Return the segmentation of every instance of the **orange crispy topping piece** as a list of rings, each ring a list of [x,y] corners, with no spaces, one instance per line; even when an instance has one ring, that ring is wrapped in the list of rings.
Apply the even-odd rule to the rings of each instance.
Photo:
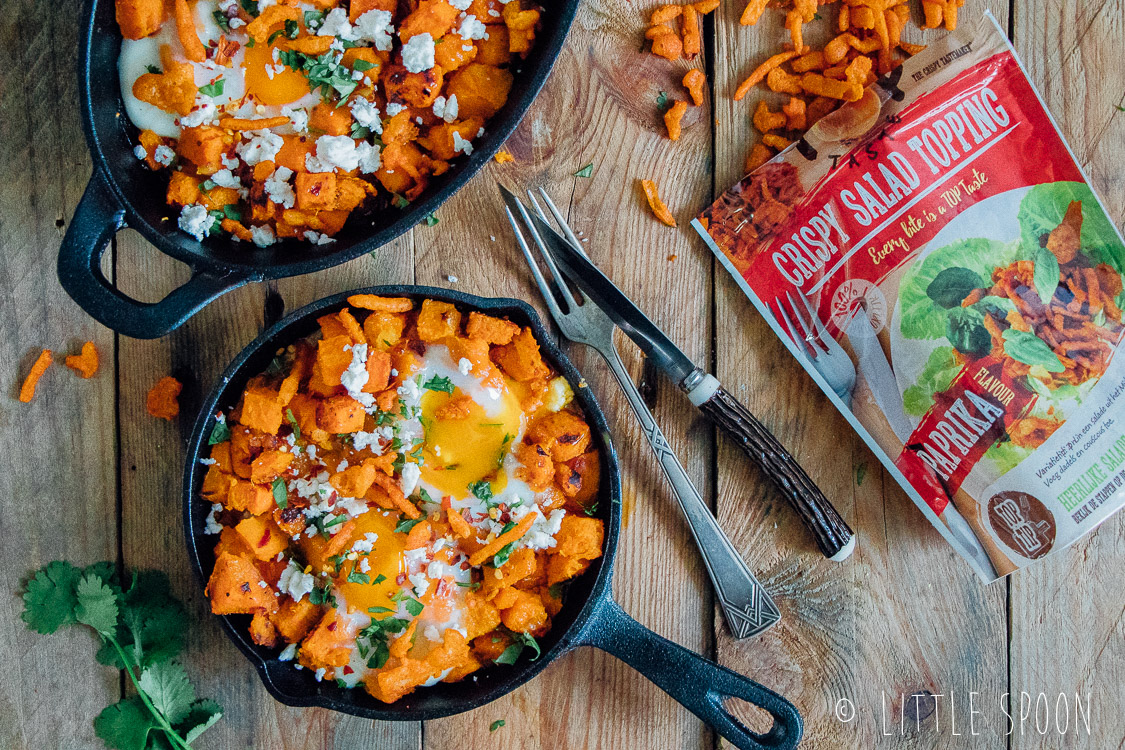
[[[51,350],[44,348],[32,366],[20,389],[19,400],[24,403],[28,403],[33,399],[38,382],[53,361],[53,356]]]

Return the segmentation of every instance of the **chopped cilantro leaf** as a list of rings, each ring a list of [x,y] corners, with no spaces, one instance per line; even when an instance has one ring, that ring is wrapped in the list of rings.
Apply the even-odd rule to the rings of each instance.
[[[314,30],[322,24],[325,16],[325,11],[304,11],[304,20],[305,26],[311,30]]]
[[[212,15],[216,23],[223,31],[230,32],[231,30],[229,19],[223,11],[219,10],[214,10]]]
[[[230,440],[231,434],[229,426],[225,421],[217,421],[208,439],[208,445],[214,445],[219,444]]]
[[[432,211],[431,213],[424,217],[424,221],[427,226],[433,226],[439,223],[439,220]]]
[[[405,196],[395,193],[392,203],[395,207],[401,209],[405,209],[409,204],[409,200],[406,199]]]
[[[162,70],[157,66],[150,64],[146,66],[146,71],[151,74],[155,74],[158,75],[162,74]]]
[[[353,583],[366,584],[370,582],[370,576],[364,573],[352,570],[346,578],[347,582]]]
[[[347,520],[347,515],[343,514],[335,515],[329,520],[324,522],[323,525],[326,528],[331,528],[335,526],[339,525],[343,523]]]
[[[452,394],[455,388],[450,378],[435,375],[423,384],[423,388],[427,390],[447,393]]]
[[[471,590],[478,590],[481,586],[481,582],[460,582],[460,581],[455,584],[460,587],[467,588]]]
[[[592,177],[593,170],[594,166],[591,162],[573,174],[574,177],[588,178]]]
[[[363,72],[376,67],[375,63],[370,62],[359,58],[353,61],[352,66],[353,70],[359,72]]]
[[[300,26],[295,20],[287,19],[284,23],[284,32],[286,37],[291,40],[297,38],[300,32]]]
[[[502,567],[508,560],[513,550],[514,543],[509,543],[500,549],[493,557],[493,566],[496,568]]]
[[[493,732],[506,725],[505,719],[499,719],[492,722],[489,727],[489,731]]]
[[[223,95],[225,83],[223,78],[219,78],[214,81],[198,88],[200,94],[210,97],[217,97]]]
[[[494,497],[491,484],[484,480],[479,480],[468,485],[469,491],[479,499],[487,502]]]
[[[391,613],[391,612],[395,611],[389,608],[381,606],[374,606],[367,609],[367,612],[373,614]]]
[[[656,104],[659,109],[663,110],[667,109],[668,105],[668,96],[665,91],[661,90],[658,95],[656,100]]]
[[[583,508],[584,513],[588,516],[594,516],[596,513],[600,502],[595,502],[589,506]]]
[[[240,4],[243,10],[250,15],[255,17],[259,15],[259,9],[257,0],[240,0]]]
[[[398,522],[394,530],[397,533],[407,533],[411,530],[424,519],[421,517],[414,519],[404,518]]]
[[[290,424],[295,441],[300,441],[301,437],[301,431],[296,419],[291,409],[287,408],[285,413],[288,421]]]
[[[378,574],[372,583],[375,584],[379,584],[384,582],[387,580],[386,576],[382,574]]]
[[[424,608],[424,604],[418,600],[413,598],[407,600],[404,605],[408,613],[416,617],[421,614]]]
[[[280,477],[276,477],[272,483],[272,493],[278,508],[285,509],[288,504],[288,493],[285,481]]]
[[[267,40],[267,45],[272,46],[275,40],[284,34],[284,29],[278,29],[270,34]]]

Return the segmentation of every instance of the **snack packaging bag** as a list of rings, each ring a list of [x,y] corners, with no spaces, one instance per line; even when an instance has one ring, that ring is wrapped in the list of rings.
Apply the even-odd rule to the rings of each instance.
[[[773,329],[933,524],[985,580],[995,580],[1088,534],[1125,502],[1125,356],[1121,352],[1125,245],[994,20],[989,14],[976,28],[950,33],[870,86],[860,99],[819,120],[804,137],[729,190],[692,223]],[[842,352],[814,343],[818,335],[838,343]]]

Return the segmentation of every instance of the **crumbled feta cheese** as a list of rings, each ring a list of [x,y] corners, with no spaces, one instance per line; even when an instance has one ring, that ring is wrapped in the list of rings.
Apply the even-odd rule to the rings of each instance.
[[[381,114],[379,109],[375,102],[362,98],[357,98],[350,104],[350,110],[354,120],[358,125],[368,128],[373,132],[378,133],[382,133],[382,125]]]
[[[368,558],[365,557],[359,561],[358,567],[360,571],[366,573],[370,571],[371,566]]]
[[[217,463],[216,459],[210,458],[199,458],[199,464],[207,466],[214,465]]]
[[[426,593],[429,587],[429,580],[423,572],[418,572],[407,577],[414,591],[415,596],[420,598]]]
[[[355,517],[364,514],[370,509],[365,500],[348,497],[338,497],[334,507],[341,509],[351,517]]]
[[[462,21],[456,32],[460,36],[464,39],[471,40],[487,39],[488,35],[486,27],[475,15],[466,15]]]
[[[386,106],[386,113],[389,117],[393,117],[403,111],[407,109],[407,106],[399,103],[390,102]]]
[[[385,10],[369,10],[358,17],[355,22],[354,31],[357,40],[370,41],[376,49],[389,52],[392,48],[392,14]]]
[[[461,11],[466,11],[471,5],[473,0],[448,0],[449,4],[455,8]]]
[[[380,435],[376,433],[359,431],[353,434],[353,447],[356,451],[369,450],[376,455],[382,455],[382,448],[380,440]]]
[[[178,227],[201,242],[210,232],[214,224],[214,220],[204,206],[197,204],[190,204],[183,207],[178,222]]]
[[[176,155],[173,149],[166,145],[160,144],[155,148],[153,159],[159,164],[163,166],[170,166],[174,160]]]
[[[186,116],[180,118],[179,122],[182,127],[197,127],[214,118],[217,112],[216,105],[208,101],[203,101]],[[207,97],[201,97],[201,101],[207,99]]]
[[[549,515],[544,517],[538,506],[533,506],[533,511],[538,516],[529,530],[517,545],[536,550],[544,549],[556,546],[556,536],[561,528],[561,523],[566,513],[565,509],[559,508],[551,511]]]
[[[253,166],[263,161],[273,160],[283,145],[283,137],[267,130],[257,134],[248,141],[244,141],[236,146],[236,151],[246,164]]]
[[[316,670],[315,674],[315,678],[318,682],[322,681],[327,672],[327,668],[321,667]]]
[[[461,374],[466,375],[470,373],[473,367],[472,362],[468,359],[463,357],[458,360],[458,369]]]
[[[285,167],[279,167],[264,181],[264,191],[271,201],[279,204],[286,208],[293,208],[296,201],[295,191],[288,181],[293,175],[293,171]]]
[[[409,378],[396,391],[406,406],[419,406],[421,397],[421,390],[417,378]]]
[[[460,279],[456,276],[451,274],[446,275],[446,280],[450,283],[457,283]]]
[[[250,229],[252,242],[257,246],[262,248],[267,247],[275,243],[277,239],[273,229],[268,226],[252,226]]]
[[[240,160],[236,157],[232,157],[223,152],[220,157],[221,164],[225,168],[232,171],[238,169],[240,165]]]
[[[212,505],[210,510],[205,519],[205,524],[204,533],[210,535],[221,533],[223,526],[218,522],[217,517],[218,513],[222,512],[223,506],[217,503]]]
[[[147,153],[145,149],[142,145],[138,144],[134,148],[133,152],[137,159],[144,161],[147,157]]]
[[[433,68],[435,64],[435,44],[431,33],[422,33],[411,37],[402,47],[401,52],[403,64],[410,73],[419,73]]]
[[[306,154],[306,167],[311,172],[331,172],[337,169],[344,171],[351,171],[358,167],[360,156],[356,148],[356,141],[349,136],[337,136],[323,135],[318,138],[316,142],[315,156]]]
[[[290,118],[291,125],[296,132],[301,133],[307,132],[309,116],[307,110],[300,108],[295,108],[287,106],[283,106],[280,110],[281,114]]]
[[[241,187],[241,181],[228,169],[224,168],[214,173],[208,178],[219,187],[232,188],[236,188]]]
[[[322,245],[329,244],[336,241],[333,237],[311,230],[306,230],[303,235],[306,240],[312,244],[317,245]]]
[[[360,141],[356,148],[356,153],[358,157],[357,166],[360,171],[365,174],[372,174],[378,171],[381,166],[381,153],[379,149],[370,143],[365,141]]]
[[[355,33],[348,19],[348,11],[342,8],[334,8],[325,16],[321,25],[316,31],[317,36],[331,36],[350,41],[355,41]]]
[[[442,641],[437,627],[433,625],[429,625],[424,629],[423,633],[426,638],[431,641]]]
[[[345,459],[341,460],[336,469],[336,472],[341,472],[345,470],[349,467],[349,462]]]
[[[282,571],[278,581],[278,590],[289,595],[295,601],[299,601],[305,596],[311,593],[315,586],[315,579],[311,574],[305,573],[291,561],[288,566]]]
[[[297,643],[292,643],[287,645],[278,656],[279,661],[291,661],[296,657],[298,648]]]
[[[471,142],[463,138],[457,130],[453,130],[452,133],[453,146],[455,152],[463,152],[466,156],[472,154],[473,148]]]
[[[410,462],[405,462],[402,469],[401,476],[402,488],[403,494],[407,496],[411,495],[417,485],[420,478],[421,470],[418,464]]]
[[[374,405],[374,398],[373,394],[363,392],[362,388],[367,384],[369,377],[367,366],[368,346],[364,342],[356,345],[352,348],[352,359],[347,368],[341,376],[341,383],[345,388],[350,396],[357,401],[367,409]]]
[[[366,532],[364,537],[356,541],[351,547],[352,551],[363,554],[369,553],[374,549],[374,545],[378,539],[378,535],[373,532]]]

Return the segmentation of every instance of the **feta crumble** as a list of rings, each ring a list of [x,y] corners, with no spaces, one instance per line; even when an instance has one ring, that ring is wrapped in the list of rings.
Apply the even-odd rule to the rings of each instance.
[[[337,169],[344,171],[352,171],[358,167],[360,156],[357,152],[356,141],[349,136],[340,136],[322,135],[316,141],[315,155],[306,155],[306,168],[311,172],[321,173],[332,172]]]
[[[256,135],[248,141],[244,141],[236,146],[236,151],[246,164],[253,166],[263,161],[272,161],[283,146],[283,140],[281,136],[267,130]]]
[[[275,243],[277,239],[273,229],[268,226],[252,226],[250,229],[252,242],[257,246],[262,248],[267,247]]]
[[[422,33],[411,37],[402,47],[401,52],[403,64],[410,73],[419,73],[433,68],[435,64],[435,43],[431,33]]]
[[[293,175],[293,171],[285,167],[279,167],[264,181],[264,191],[271,201],[279,204],[286,208],[293,208],[296,202],[295,191],[288,181]]]
[[[153,157],[155,162],[163,166],[170,166],[174,160],[176,155],[173,149],[166,145],[161,144],[156,147]]]
[[[311,593],[315,586],[315,579],[311,574],[305,573],[291,561],[289,565],[282,571],[278,581],[278,591],[287,594],[295,601],[299,601],[305,596]]]
[[[190,204],[183,207],[178,222],[178,227],[185,232],[193,236],[196,240],[201,241],[209,234],[214,224],[214,220],[204,206],[197,204]]]

